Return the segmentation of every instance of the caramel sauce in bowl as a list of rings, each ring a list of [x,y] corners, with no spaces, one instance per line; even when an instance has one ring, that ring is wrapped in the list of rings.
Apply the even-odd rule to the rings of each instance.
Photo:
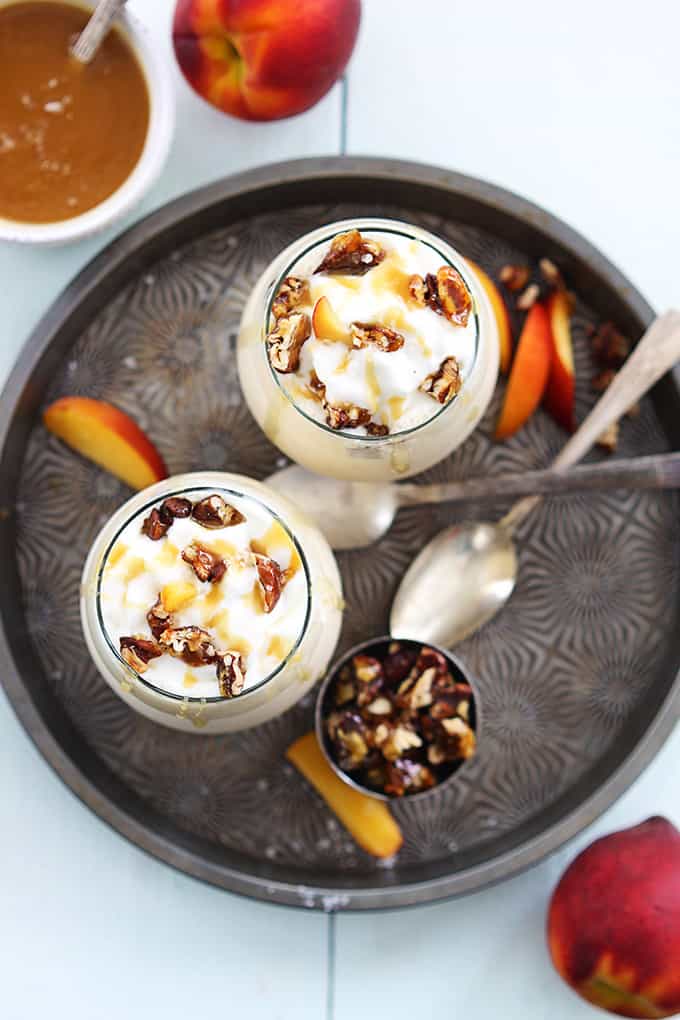
[[[0,0],[0,239],[33,244],[63,244],[99,231],[126,213],[143,196],[157,178],[166,159],[175,126],[175,95],[168,64],[157,51],[142,24],[126,11],[119,16],[90,65],[81,65],[68,54],[69,42],[84,28],[93,6],[64,0]]]

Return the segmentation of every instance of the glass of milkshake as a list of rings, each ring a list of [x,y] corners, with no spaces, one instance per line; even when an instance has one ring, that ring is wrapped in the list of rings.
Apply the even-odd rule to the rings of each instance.
[[[496,324],[488,299],[462,256],[444,241],[411,224],[381,219],[361,219],[332,224],[307,234],[284,250],[263,273],[244,310],[237,349],[240,382],[250,410],[271,441],[292,459],[316,473],[360,481],[390,480],[413,475],[441,460],[461,444],[479,422],[491,398],[498,374],[499,344]]]
[[[80,612],[87,645],[99,672],[120,697],[144,715],[167,726],[198,733],[218,733],[249,728],[274,717],[293,705],[324,672],[336,645],[342,617],[341,583],[333,555],[323,536],[285,498],[245,476],[203,472],[170,478],[137,494],[113,515],[93,544],[84,569]]]

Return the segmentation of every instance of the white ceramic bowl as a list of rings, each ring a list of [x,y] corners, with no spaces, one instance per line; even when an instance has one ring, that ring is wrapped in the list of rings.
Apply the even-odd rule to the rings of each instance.
[[[117,190],[101,203],[82,214],[66,220],[46,223],[28,223],[0,218],[0,240],[30,244],[51,245],[72,242],[102,230],[124,215],[139,201],[155,182],[166,160],[174,131],[175,119],[175,90],[170,68],[163,52],[154,44],[149,32],[141,22],[127,11],[123,11],[116,20],[116,24],[135,54],[144,72],[149,94],[150,106],[149,128],[141,157],[130,175]],[[0,0],[0,7],[6,7],[24,0]],[[71,5],[90,11],[93,5],[89,3],[75,3]],[[47,0],[51,2],[70,3],[73,0]]]

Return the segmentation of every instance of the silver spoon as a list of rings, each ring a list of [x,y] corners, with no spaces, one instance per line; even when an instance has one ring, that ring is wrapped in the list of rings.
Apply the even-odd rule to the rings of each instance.
[[[394,637],[415,638],[451,647],[477,630],[500,610],[514,589],[517,573],[517,559],[513,534],[540,501],[540,496],[531,496],[519,501],[499,522],[467,522],[447,528],[430,541],[416,558],[402,580],[393,603],[390,619],[390,632]],[[680,311],[670,311],[656,319],[645,333],[612,383],[554,461],[553,467],[563,471],[582,458],[605,430],[654,385],[680,358]]]
[[[400,507],[450,502],[484,502],[528,495],[566,495],[578,492],[623,489],[661,489],[680,488],[680,452],[585,465],[568,470],[549,469],[509,475],[475,477],[464,480],[430,485],[352,482],[318,476],[297,465],[286,467],[268,478],[268,484],[300,505],[315,522],[334,549],[352,549],[365,547],[380,539],[389,530]]]
[[[126,0],[99,0],[83,31],[78,35],[69,50],[70,54],[81,63],[86,64],[91,61],[109,30],[114,19],[125,4]]]

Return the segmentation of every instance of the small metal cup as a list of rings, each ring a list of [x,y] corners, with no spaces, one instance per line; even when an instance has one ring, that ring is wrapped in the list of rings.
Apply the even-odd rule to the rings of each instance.
[[[360,642],[336,659],[325,676],[317,695],[315,710],[315,726],[318,742],[330,766],[343,782],[361,792],[376,799],[389,802],[409,801],[434,794],[446,788],[479,753],[481,726],[480,700],[476,681],[460,660],[449,651],[431,642],[397,638],[386,635]],[[400,796],[387,794],[363,785],[342,769],[335,759],[330,742],[325,730],[325,721],[331,709],[326,703],[331,685],[341,670],[355,655],[365,653],[370,654],[372,649],[377,649],[394,641],[405,646],[430,647],[442,654],[449,662],[454,677],[468,684],[472,690],[472,709],[477,747],[474,756],[459,763],[451,763],[451,770],[448,776],[429,789]]]

